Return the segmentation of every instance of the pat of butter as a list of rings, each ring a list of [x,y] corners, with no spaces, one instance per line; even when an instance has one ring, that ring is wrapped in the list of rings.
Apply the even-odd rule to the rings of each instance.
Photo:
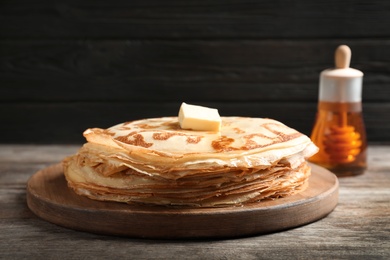
[[[187,104],[183,102],[180,108],[178,117],[180,126],[183,129],[188,129],[202,131],[210,131],[219,132],[221,129],[221,119],[217,109],[200,106]]]

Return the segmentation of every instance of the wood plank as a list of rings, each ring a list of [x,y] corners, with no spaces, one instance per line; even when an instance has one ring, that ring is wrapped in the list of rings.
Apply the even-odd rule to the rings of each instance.
[[[0,129],[0,143],[84,143],[82,132],[86,129],[92,127],[106,128],[121,122],[150,117],[173,116],[177,115],[182,99],[175,102],[116,102],[88,103],[84,102],[64,103],[0,103],[0,121],[3,125]],[[222,116],[245,116],[274,118],[306,134],[310,134],[314,121],[317,103],[303,103],[285,102],[281,103],[267,102],[200,102],[196,104],[218,108]],[[390,114],[390,103],[365,103],[363,109],[369,142],[385,142],[390,140],[390,123],[384,119]]]
[[[2,1],[0,12],[0,38],[83,38],[172,38],[287,38],[362,37],[389,37],[388,25],[390,21],[388,13],[390,6],[389,1],[379,0],[364,2],[358,0],[340,1],[336,0],[302,1],[264,1],[216,0],[201,2],[195,0],[187,1],[185,5],[179,0],[167,0],[163,2],[156,0],[128,1],[123,0],[112,3],[102,0],[67,1],[55,2],[47,0],[33,1],[17,1]]]
[[[365,72],[363,97],[365,101],[390,101],[390,94],[388,86],[390,82],[390,41],[376,40],[334,40],[320,41],[302,40],[294,41],[258,40],[226,41],[127,41],[104,40],[101,41],[0,41],[0,101],[114,101],[172,101],[176,100],[217,101],[252,101],[256,102],[313,101],[317,101],[319,74],[322,70],[333,66],[334,51],[337,45],[346,43],[353,49],[352,66]]]

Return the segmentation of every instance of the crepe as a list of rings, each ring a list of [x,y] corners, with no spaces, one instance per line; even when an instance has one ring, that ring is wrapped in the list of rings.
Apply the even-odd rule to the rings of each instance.
[[[77,193],[93,199],[141,204],[192,207],[213,207],[238,206],[248,203],[288,196],[303,190],[307,187],[311,169],[305,160],[319,150],[307,136],[275,120],[263,118],[235,117],[222,117],[221,132],[194,131],[181,129],[177,117],[161,117],[127,122],[119,124],[107,129],[95,128],[88,129],[83,133],[87,141],[76,154],[65,159],[63,163],[65,176],[70,187]]]

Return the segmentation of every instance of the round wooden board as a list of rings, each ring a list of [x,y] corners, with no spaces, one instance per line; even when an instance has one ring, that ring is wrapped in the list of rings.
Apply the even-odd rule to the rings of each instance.
[[[29,179],[27,187],[27,205],[36,215],[45,220],[64,227],[93,233],[144,238],[174,239],[181,238],[225,238],[255,235],[280,231],[310,223],[325,217],[336,207],[338,200],[338,179],[334,174],[316,165],[312,165],[312,174],[309,180],[309,186],[304,192],[285,198],[261,202],[240,207],[193,209],[184,209],[161,207],[128,205],[123,203],[95,201],[76,194],[68,188],[60,163],[37,172]]]

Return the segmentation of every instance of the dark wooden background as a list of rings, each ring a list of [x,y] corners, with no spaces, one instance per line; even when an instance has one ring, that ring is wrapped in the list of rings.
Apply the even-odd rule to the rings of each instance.
[[[285,1],[277,0],[212,0],[208,1],[190,0],[124,0],[116,1],[98,0],[68,1],[0,0],[0,143],[83,143],[82,131],[89,127],[107,127],[125,121],[142,118],[176,115],[182,101],[219,108],[221,116],[236,115],[274,118],[309,135],[316,112],[319,72],[333,66],[333,53],[338,44],[348,44],[353,51],[351,66],[365,72],[363,97],[365,121],[370,142],[387,142],[390,138],[390,2],[385,0],[318,0]]]

